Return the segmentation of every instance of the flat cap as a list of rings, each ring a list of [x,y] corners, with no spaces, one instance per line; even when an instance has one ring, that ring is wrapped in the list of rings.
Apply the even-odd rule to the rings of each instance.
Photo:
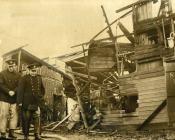
[[[9,65],[17,64],[17,60],[15,59],[10,59],[6,61],[5,62]]]
[[[35,69],[41,66],[39,63],[31,63],[33,64],[29,64],[27,67],[27,68],[33,70],[31,69]]]

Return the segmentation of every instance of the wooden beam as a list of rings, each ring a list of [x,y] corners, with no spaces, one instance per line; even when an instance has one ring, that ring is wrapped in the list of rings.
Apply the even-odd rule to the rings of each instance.
[[[140,130],[153,120],[158,114],[166,105],[167,104],[167,100],[165,100],[167,99],[163,100],[163,102],[152,112],[150,116],[148,116],[144,122],[136,129],[139,130]]]
[[[68,114],[70,115],[67,115],[64,119],[57,123],[54,127],[49,130],[53,130],[52,131],[55,129],[61,124],[69,118],[72,114]]]
[[[86,42],[72,46],[70,47],[72,48],[79,47],[77,46],[87,45],[91,43],[91,41],[87,42]],[[103,41],[112,40],[111,37],[109,37],[107,38],[100,39],[96,40],[92,40],[95,42],[99,42]],[[114,36],[114,39],[124,37],[126,35],[116,35],[118,36]],[[135,33],[130,33],[130,35],[133,35]],[[87,50],[88,50],[88,49],[87,48]]]
[[[17,71],[19,72],[20,71],[21,61],[21,52],[22,54],[21,48],[18,53],[18,62]]]
[[[127,29],[121,22],[118,22],[118,25],[121,30],[129,41],[133,44],[135,43],[135,39],[134,38]]]
[[[85,66],[86,66],[86,63],[81,62],[76,60],[75,60],[71,61],[71,62]]]
[[[103,6],[101,4],[101,6],[103,13],[103,14],[105,18],[105,20],[107,24],[109,30],[108,33],[114,43],[114,40],[115,42],[114,37],[111,27],[109,23],[109,21],[107,17],[106,13]]]
[[[73,69],[85,69],[85,67],[70,67]]]
[[[79,77],[76,78],[79,80],[87,83],[88,82],[90,82]],[[102,85],[92,82],[91,81],[91,85],[97,86],[98,87]]]
[[[153,2],[152,1],[156,2],[158,0],[141,0],[139,1],[138,1],[134,3],[128,5],[117,10],[116,9],[116,13],[118,13],[125,10],[137,5],[141,5],[145,4],[149,2]]]
[[[76,76],[78,76],[84,78],[88,78],[88,75],[76,72],[70,71],[71,70],[66,70],[66,72],[70,73]],[[97,80],[97,77],[93,76],[90,76],[92,80]]]
[[[125,13],[121,16],[109,24],[109,26],[111,26],[122,18],[123,18],[132,12],[132,10],[129,11]],[[107,25],[106,27],[96,34],[91,40],[93,40],[98,36],[109,27]]]
[[[76,94],[79,106],[80,106],[81,113],[85,128],[88,129],[89,126],[88,125],[85,113],[82,103],[80,96],[81,93],[76,81],[75,77],[74,76],[73,74],[72,76],[73,84],[76,90]]]
[[[106,38],[97,40],[93,40],[97,37],[103,32],[107,29],[108,29],[108,26],[107,26],[104,28],[93,37],[92,38],[90,41],[76,45],[70,47],[72,48],[77,47],[84,45],[87,45],[91,43],[93,41],[98,42],[99,40],[99,42],[102,41],[103,41],[111,39],[112,38]],[[127,12],[115,20],[109,24],[111,26],[122,18],[123,18],[132,12],[132,10],[131,10]],[[117,35],[119,36],[115,36],[115,38],[119,38],[125,36],[123,35]]]

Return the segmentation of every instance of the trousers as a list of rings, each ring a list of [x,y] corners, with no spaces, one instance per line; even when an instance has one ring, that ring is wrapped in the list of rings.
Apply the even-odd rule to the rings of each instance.
[[[34,129],[34,133],[36,134],[40,134],[40,109],[38,108],[39,109],[35,111],[27,110],[23,110],[23,108],[21,113],[22,123],[22,128],[24,136],[28,136],[29,134],[30,125],[33,118]]]
[[[0,125],[0,132],[2,133],[6,133],[7,126],[9,126],[9,129],[16,129],[18,120],[18,115],[17,108],[16,104],[11,104],[6,102],[0,101],[0,122],[1,120]]]

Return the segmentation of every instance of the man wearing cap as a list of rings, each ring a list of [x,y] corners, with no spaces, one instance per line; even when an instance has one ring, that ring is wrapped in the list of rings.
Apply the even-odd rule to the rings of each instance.
[[[20,74],[16,72],[16,67],[17,63],[16,60],[12,59],[6,61],[7,67],[7,69],[1,72],[0,75],[0,122],[1,120],[0,127],[1,139],[6,139],[6,134],[7,124],[9,124],[9,137],[13,138],[14,139],[16,138],[14,134],[14,129],[16,129],[17,125],[18,115],[16,105],[16,98],[18,83],[20,78]],[[8,121],[9,119],[9,123]]]
[[[22,127],[24,135],[24,139],[27,140],[28,138],[31,120],[32,118],[34,122],[34,126],[35,140],[40,140],[40,106],[43,101],[45,90],[43,85],[41,76],[37,74],[37,72],[39,65],[37,64],[32,64],[28,66],[29,72],[29,74],[22,77],[19,83],[18,94],[17,99],[17,103],[20,107],[21,105],[22,115]]]

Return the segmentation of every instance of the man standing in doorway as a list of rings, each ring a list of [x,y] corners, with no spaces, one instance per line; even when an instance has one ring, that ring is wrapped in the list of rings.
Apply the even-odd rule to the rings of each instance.
[[[41,140],[40,133],[40,108],[43,102],[44,102],[43,100],[45,92],[44,86],[43,85],[41,76],[37,74],[38,68],[39,66],[40,65],[35,63],[28,66],[29,72],[29,74],[22,77],[19,83],[18,94],[17,99],[17,103],[20,107],[21,105],[22,117],[22,127],[24,135],[24,139],[27,140],[28,140],[29,131],[31,120],[32,119],[33,119],[34,125],[35,140]]]
[[[7,67],[7,69],[1,72],[0,75],[0,122],[1,120],[0,127],[1,139],[6,139],[6,134],[7,124],[9,124],[9,137],[13,139],[16,139],[16,137],[14,134],[14,128],[15,130],[17,126],[18,116],[16,105],[16,100],[17,88],[20,77],[20,74],[16,72],[17,61],[13,59],[11,59],[6,61]],[[9,123],[8,121],[9,119]]]

